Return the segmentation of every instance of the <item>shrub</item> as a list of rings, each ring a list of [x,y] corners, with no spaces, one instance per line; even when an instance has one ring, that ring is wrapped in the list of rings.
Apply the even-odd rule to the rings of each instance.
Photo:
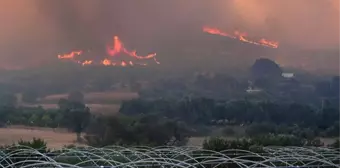
[[[46,142],[42,139],[37,138],[33,138],[33,140],[31,141],[25,141],[21,140],[17,142],[19,143],[16,144],[20,145],[30,147],[34,149],[36,149],[40,151],[46,151],[47,149],[47,142]]]

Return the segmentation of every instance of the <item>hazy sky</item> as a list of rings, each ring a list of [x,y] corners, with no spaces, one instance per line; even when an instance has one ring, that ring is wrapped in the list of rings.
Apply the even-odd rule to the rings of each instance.
[[[136,46],[151,50],[174,39],[183,38],[188,34],[200,31],[203,25],[209,25],[218,27],[224,30],[231,30],[238,29],[246,31],[255,36],[264,36],[270,39],[275,39],[283,43],[304,48],[311,48],[326,49],[339,47],[339,0],[205,0],[173,0],[169,1],[151,0],[138,1],[134,0],[28,0],[24,1],[16,0],[1,0],[0,5],[0,59],[2,66],[19,66],[27,63],[40,62],[52,58],[59,52],[66,52],[72,49],[83,48],[94,48],[101,47],[110,41],[113,35],[117,34],[127,43],[134,47]]]

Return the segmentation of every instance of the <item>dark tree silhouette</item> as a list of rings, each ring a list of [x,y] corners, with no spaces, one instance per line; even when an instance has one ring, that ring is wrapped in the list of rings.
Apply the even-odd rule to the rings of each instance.
[[[87,130],[87,134],[86,139],[89,144],[93,146],[103,146],[116,144],[121,145],[150,145],[154,146],[165,145],[176,145],[185,144],[182,142],[186,142],[188,133],[186,126],[181,123],[171,120],[165,118],[158,115],[151,114],[149,115],[145,115],[129,116],[119,115],[112,117],[98,118],[92,122],[91,126]]]
[[[77,140],[80,141],[81,139],[81,134],[89,124],[91,117],[90,109],[83,104],[84,103],[74,102],[68,101],[62,98],[59,102],[59,107],[60,112],[64,114],[64,119],[63,119],[65,123],[68,128],[69,129],[73,131],[77,134]]]
[[[337,97],[339,97],[339,91],[340,91],[339,89],[340,85],[339,80],[340,82],[340,78],[339,76],[335,76],[332,78],[331,85],[332,96]]]
[[[263,58],[259,58],[261,59],[257,59],[251,68],[251,73],[253,77],[258,78],[277,78],[281,77],[282,73],[280,66],[273,61],[269,59]]]
[[[68,101],[73,102],[84,103],[84,97],[83,93],[82,93],[79,91],[74,91],[70,93],[69,93],[68,97]]]

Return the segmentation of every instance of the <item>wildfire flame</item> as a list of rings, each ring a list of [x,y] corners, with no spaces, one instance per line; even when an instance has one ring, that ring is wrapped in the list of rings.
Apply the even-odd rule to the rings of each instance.
[[[61,59],[74,59],[76,55],[80,56],[82,53],[82,51],[72,51],[71,53],[62,55],[58,55],[58,58]]]
[[[93,63],[93,61],[91,60],[86,60],[80,64],[84,65],[82,66],[86,65],[89,65]]]
[[[220,30],[219,29],[206,26],[203,27],[203,32],[205,32],[211,34],[223,36],[228,37],[233,39],[237,39],[243,42],[249,43],[257,45],[266,46],[264,47],[278,48],[279,44],[279,43],[275,41],[271,41],[263,38],[257,41],[254,41],[247,38],[247,33],[236,31],[235,31],[231,34],[232,33],[227,33]]]
[[[139,65],[144,66],[148,64],[144,63],[139,63],[137,62],[135,63],[131,61],[116,61],[111,59],[119,54],[124,54],[138,60],[148,60],[153,59],[156,64],[160,64],[160,63],[156,58],[156,53],[151,54],[144,56],[137,55],[137,52],[134,50],[130,51],[125,48],[123,43],[121,41],[118,36],[114,36],[113,38],[113,42],[112,46],[107,45],[106,49],[106,53],[107,53],[109,57],[102,60],[98,62],[96,62],[93,60],[85,60],[81,61],[75,56],[81,56],[83,53],[83,51],[73,51],[67,54],[62,55],[58,55],[58,59],[66,59],[77,63],[82,65],[83,66],[87,65],[98,64],[106,66],[121,66],[125,67],[129,65],[130,66]]]
[[[146,56],[139,56],[137,55],[135,50],[131,51],[129,51],[125,48],[123,44],[118,37],[119,36],[114,36],[114,43],[112,48],[109,46],[107,46],[107,52],[110,56],[114,56],[120,53],[124,53],[132,57],[134,57],[138,59],[149,59],[154,58],[155,60],[156,53],[150,54]]]

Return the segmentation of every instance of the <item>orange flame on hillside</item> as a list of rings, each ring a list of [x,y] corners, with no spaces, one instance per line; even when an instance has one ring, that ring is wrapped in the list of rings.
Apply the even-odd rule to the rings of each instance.
[[[60,55],[58,55],[59,60],[60,59],[74,59],[76,55],[80,56],[82,53],[82,51],[73,51],[68,54]]]
[[[93,63],[93,61],[91,60],[85,60],[85,61],[80,63],[84,66],[85,65],[89,65]]]
[[[132,61],[127,61],[129,62],[122,60],[123,61],[119,61],[112,59],[110,59],[120,54],[124,54],[138,60],[148,60],[153,59],[157,65],[161,63],[157,61],[156,57],[156,53],[151,54],[144,56],[137,55],[137,52],[134,50],[130,51],[125,48],[123,43],[120,40],[118,36],[114,36],[113,39],[113,45],[111,46],[107,46],[106,49],[106,53],[107,53],[109,57],[104,59],[100,61],[95,62],[94,60],[85,60],[81,61],[75,56],[81,56],[83,53],[83,51],[73,51],[67,54],[62,55],[58,55],[58,59],[66,59],[77,63],[83,65],[81,66],[96,64],[107,66],[122,66],[124,67],[130,65],[128,66],[140,65],[144,66],[148,64],[144,63],[135,63]]]
[[[156,54],[157,53],[150,54],[146,56],[139,56],[137,55],[135,50],[131,51],[129,51],[125,48],[123,44],[118,37],[119,36],[114,36],[114,43],[112,49],[109,45],[107,48],[107,52],[110,56],[114,56],[120,53],[124,53],[132,57],[134,57],[138,59],[148,59],[155,58]]]
[[[271,41],[263,38],[257,41],[254,41],[247,38],[247,33],[236,31],[235,31],[231,34],[232,33],[227,33],[220,30],[219,29],[206,26],[203,27],[203,32],[205,32],[211,34],[223,36],[231,38],[240,40],[240,41],[257,45],[266,46],[264,47],[278,48],[279,44],[279,43],[275,41]]]

